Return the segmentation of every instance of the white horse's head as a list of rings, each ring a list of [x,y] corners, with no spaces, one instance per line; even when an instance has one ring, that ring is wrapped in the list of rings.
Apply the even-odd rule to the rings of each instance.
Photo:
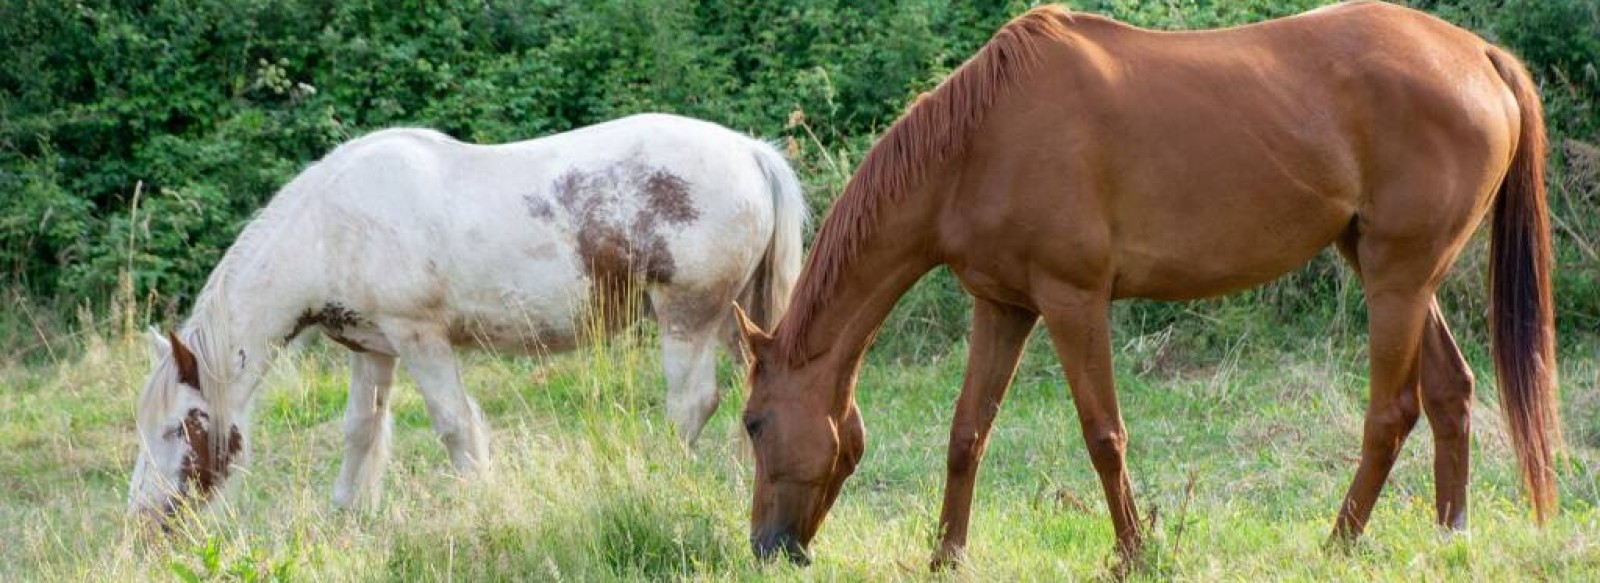
[[[137,429],[141,447],[130,484],[129,511],[163,520],[187,503],[203,504],[221,487],[242,447],[242,434],[234,419],[226,403],[210,403],[206,395],[218,392],[204,390],[202,382],[215,382],[192,350],[172,332],[164,336],[153,328],[150,332],[153,366],[139,403],[137,414]]]

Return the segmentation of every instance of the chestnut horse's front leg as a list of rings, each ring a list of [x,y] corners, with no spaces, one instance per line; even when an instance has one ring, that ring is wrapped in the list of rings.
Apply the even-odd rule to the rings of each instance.
[[[939,524],[940,540],[930,566],[935,570],[951,567],[961,560],[966,540],[975,479],[993,422],[1017,368],[1022,351],[1038,317],[1027,310],[983,299],[975,298],[967,371],[952,423],[948,459],[948,471],[944,502]]]
[[[1125,465],[1125,451],[1128,438],[1119,409],[1113,378],[1110,331],[1110,299],[1103,294],[1085,290],[1073,290],[1068,293],[1051,294],[1051,303],[1040,307],[1068,380],[1090,458],[1102,484],[1117,538],[1117,550],[1126,568],[1135,562],[1142,542],[1131,484]]]

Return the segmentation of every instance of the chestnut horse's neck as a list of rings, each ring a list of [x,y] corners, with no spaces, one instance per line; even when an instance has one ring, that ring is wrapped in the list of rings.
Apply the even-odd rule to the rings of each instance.
[[[775,332],[778,352],[790,367],[801,367],[811,363],[836,368],[844,375],[852,374],[884,321],[901,296],[920,278],[939,263],[936,253],[935,210],[939,205],[929,202],[910,208],[900,208],[882,219],[871,236],[847,258],[829,256],[842,247],[825,244],[828,236],[841,236],[838,229],[824,228],[798,287],[812,292],[795,295],[790,313],[806,314],[804,318],[785,318]],[[817,274],[816,266],[837,260],[836,278],[825,292],[804,280]],[[854,383],[839,383],[836,388],[847,393]]]
[[[777,352],[788,367],[799,367],[826,356],[826,365],[852,371],[899,296],[938,262],[938,215],[957,180],[971,135],[1000,96],[1013,89],[1041,62],[1041,46],[1068,38],[1071,14],[1056,7],[1029,11],[1006,25],[978,52],[933,91],[920,97],[869,151],[820,230],[812,254],[802,272],[790,310],[776,331]],[[847,394],[852,383],[844,382],[840,390]]]

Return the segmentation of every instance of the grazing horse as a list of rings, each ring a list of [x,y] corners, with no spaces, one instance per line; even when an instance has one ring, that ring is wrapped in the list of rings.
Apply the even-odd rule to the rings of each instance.
[[[938,88],[916,102],[870,150],[823,225],[797,285],[791,309],[770,335],[745,318],[741,323],[752,354],[745,422],[756,457],[750,543],[760,557],[782,553],[799,562],[864,449],[864,430],[853,394],[862,357],[896,300],[931,267],[945,264],[975,299],[968,366],[953,421],[935,567],[958,560],[966,542],[975,476],[992,424],[1030,332],[1042,318],[1063,364],[1087,449],[1108,503],[1119,554],[1128,559],[1140,548],[1140,524],[1124,459],[1128,439],[1113,386],[1109,307],[1118,298],[1181,300],[1217,296],[1268,282],[1335,245],[1361,279],[1369,312],[1370,388],[1359,467],[1336,518],[1335,537],[1346,541],[1360,534],[1405,438],[1423,411],[1432,425],[1436,446],[1437,521],[1456,530],[1466,525],[1469,410],[1474,380],[1434,300],[1435,288],[1476,227],[1493,208],[1491,283],[1494,352],[1501,394],[1526,490],[1540,522],[1556,507],[1550,452],[1557,446],[1549,240],[1543,174],[1545,142],[1539,100],[1529,76],[1514,57],[1467,32],[1419,11],[1378,3],[1336,5],[1294,17],[1216,31],[1160,33],[1054,7],[1037,8],[1010,22]]]
[[[471,145],[425,129],[386,129],[346,143],[288,183],[249,225],[211,274],[186,325],[172,334],[151,333],[155,360],[136,415],[142,449],[131,482],[130,510],[165,514],[186,499],[205,499],[223,483],[245,446],[251,403],[274,348],[313,327],[350,349],[351,382],[345,422],[346,452],[333,497],[341,507],[375,500],[390,442],[389,393],[396,361],[405,361],[456,469],[467,474],[488,461],[488,430],[478,406],[463,387],[454,348],[470,346],[533,355],[565,351],[625,327],[648,309],[659,322],[667,385],[666,413],[690,444],[718,403],[714,357],[719,340],[740,349],[730,307],[735,300],[758,302],[762,320],[775,321],[784,311],[800,265],[805,211],[801,187],[783,156],[768,144],[707,122],[666,115],[639,115],[537,140],[498,145]]]

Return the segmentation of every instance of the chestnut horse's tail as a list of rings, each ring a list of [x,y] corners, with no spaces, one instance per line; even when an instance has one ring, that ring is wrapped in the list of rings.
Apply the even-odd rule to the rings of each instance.
[[[1489,47],[1486,54],[1515,97],[1520,111],[1520,128],[1515,153],[1494,204],[1491,245],[1490,278],[1492,344],[1500,395],[1524,481],[1537,521],[1542,524],[1555,509],[1557,496],[1552,455],[1562,442],[1556,398],[1556,377],[1553,306],[1551,279],[1552,255],[1545,183],[1546,138],[1540,98],[1526,69],[1516,58],[1501,49]]]

